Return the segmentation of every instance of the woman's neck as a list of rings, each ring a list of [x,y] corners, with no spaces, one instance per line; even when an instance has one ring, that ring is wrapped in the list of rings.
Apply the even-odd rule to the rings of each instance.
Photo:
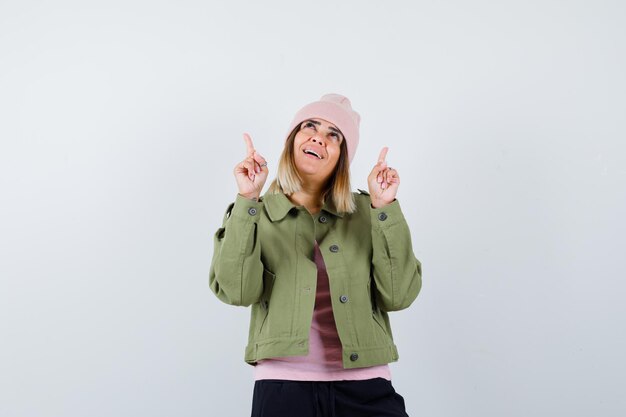
[[[310,214],[315,214],[319,212],[323,206],[322,191],[322,187],[315,187],[308,185],[303,184],[301,190],[293,193],[290,195],[288,197],[291,202],[299,206],[304,206]]]

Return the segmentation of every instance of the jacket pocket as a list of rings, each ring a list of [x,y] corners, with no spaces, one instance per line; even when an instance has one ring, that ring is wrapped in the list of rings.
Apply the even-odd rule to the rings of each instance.
[[[262,314],[262,320],[258,330],[259,334],[260,334],[267,320],[269,314],[270,302],[271,295],[275,279],[275,274],[264,268],[263,275],[263,292],[259,300],[261,310]]]
[[[376,326],[380,328],[385,337],[385,338],[389,338],[384,324],[381,322],[381,318],[379,316],[379,311],[376,304],[375,297],[375,282],[374,285],[374,291],[372,291],[372,287],[373,279],[371,276],[368,281],[367,288],[371,303],[372,311],[372,316],[375,323],[376,321]]]
[[[380,328],[385,335],[386,336],[388,336],[385,327],[381,322],[381,321],[376,311],[375,312],[374,310],[372,315],[374,320]]]

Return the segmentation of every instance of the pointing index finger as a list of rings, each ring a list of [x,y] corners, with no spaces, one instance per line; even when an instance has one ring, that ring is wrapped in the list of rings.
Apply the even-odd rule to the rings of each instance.
[[[384,162],[385,162],[387,153],[388,151],[388,147],[383,147],[380,153],[378,160],[379,163]]]
[[[246,143],[247,153],[248,156],[251,156],[254,152],[255,150],[253,145],[252,140],[248,133],[244,133],[243,135]]]

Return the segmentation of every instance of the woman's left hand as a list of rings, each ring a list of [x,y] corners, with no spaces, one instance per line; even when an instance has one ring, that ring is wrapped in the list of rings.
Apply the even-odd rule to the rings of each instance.
[[[400,181],[398,173],[395,169],[387,166],[386,159],[388,148],[384,147],[381,151],[378,160],[378,162],[374,167],[368,177],[368,185],[372,207],[377,208],[387,205],[395,200]]]

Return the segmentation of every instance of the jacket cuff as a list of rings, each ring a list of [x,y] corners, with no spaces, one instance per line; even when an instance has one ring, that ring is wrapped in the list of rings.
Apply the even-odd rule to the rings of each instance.
[[[252,200],[237,194],[234,205],[229,213],[228,217],[233,217],[241,219],[250,220],[254,222],[258,221],[261,211],[263,207],[263,201],[258,201]]]
[[[399,204],[399,202],[396,198],[394,201],[382,207],[376,208],[370,207],[371,224],[375,227],[383,229],[404,221],[404,217]]]

